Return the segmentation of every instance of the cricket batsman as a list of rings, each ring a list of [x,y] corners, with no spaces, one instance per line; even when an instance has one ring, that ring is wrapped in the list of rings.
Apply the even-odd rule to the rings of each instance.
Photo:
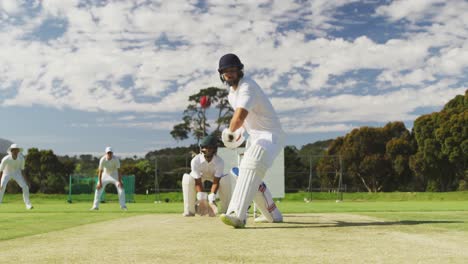
[[[117,190],[119,199],[120,206],[122,210],[127,211],[124,187],[122,181],[122,176],[120,170],[120,161],[118,157],[114,156],[113,151],[111,147],[106,147],[105,151],[105,155],[101,157],[99,164],[98,173],[98,182],[96,188],[93,206],[90,210],[99,210],[99,204],[100,198],[108,183],[114,184]]]
[[[231,196],[232,191],[230,178],[224,172],[224,162],[222,158],[217,155],[218,141],[214,136],[210,135],[203,138],[200,144],[200,153],[195,156],[191,161],[191,170],[190,174],[184,174],[182,180],[182,185],[184,205],[184,209],[183,216],[193,216],[197,213],[203,215],[215,216],[218,210],[216,203],[216,197],[219,196],[221,208],[220,212],[226,212]],[[204,192],[204,183],[207,181],[212,182],[210,193]]]
[[[248,207],[254,199],[262,215],[256,222],[282,222],[282,215],[276,205],[272,204],[271,194],[265,194],[266,187],[262,183],[267,170],[272,166],[274,160],[284,146],[285,136],[278,117],[270,101],[256,82],[249,78],[244,76],[243,65],[238,57],[234,54],[226,54],[220,58],[218,70],[221,81],[229,87],[228,100],[234,111],[229,127],[222,132],[222,140],[226,147],[233,148],[242,145],[244,129],[249,134],[244,155],[239,167],[239,176],[227,212],[219,216],[224,224],[239,228],[245,227]]]
[[[27,210],[34,209],[29,199],[29,189],[26,178],[24,173],[25,165],[25,160],[22,154],[22,149],[16,144],[12,144],[7,151],[8,155],[3,158],[0,165],[0,204],[2,203],[3,197],[8,183],[10,178],[14,179],[17,183],[22,189],[23,195],[23,199]]]

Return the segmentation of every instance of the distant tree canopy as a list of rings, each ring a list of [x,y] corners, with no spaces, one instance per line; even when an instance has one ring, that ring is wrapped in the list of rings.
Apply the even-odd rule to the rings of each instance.
[[[408,131],[402,122],[392,122],[381,128],[362,127],[354,130],[343,137],[336,138],[327,150],[326,155],[339,155],[342,160],[344,182],[351,187],[363,188],[370,192],[385,191],[442,191],[467,190],[468,176],[467,166],[468,156],[468,91],[463,95],[459,95],[446,104],[441,111],[419,117],[414,123],[413,132]],[[323,158],[317,165],[318,173],[334,169],[338,170],[337,164]],[[321,183],[336,185],[336,179],[331,179],[329,174],[321,173]]]
[[[339,170],[338,166],[343,166],[343,172],[345,181],[352,186],[361,186],[369,192],[403,190],[407,190],[410,178],[408,167],[408,161],[410,156],[414,151],[411,146],[411,137],[410,133],[402,122],[392,122],[381,128],[363,127],[355,129],[345,136],[335,140],[327,151],[325,155],[336,155],[341,157],[341,164],[336,164],[336,159],[322,159],[318,165],[318,169],[322,178],[321,182],[335,183],[337,178],[329,179],[330,176],[337,177],[324,172],[332,170]]]
[[[232,109],[229,105],[227,98],[228,92],[227,90],[214,87],[211,87],[202,89],[196,94],[189,96],[189,104],[187,108],[183,113],[182,123],[176,124],[170,133],[173,138],[177,140],[184,140],[190,137],[190,133],[198,142],[204,135],[213,134],[220,136],[221,132],[221,127],[224,125],[228,125],[233,113]],[[211,108],[215,108],[217,112],[215,120],[216,127],[209,134],[208,131],[211,126],[208,121],[205,109],[200,106],[200,98],[207,95],[211,104]]]
[[[411,157],[410,164],[412,171],[420,184],[419,189],[423,190],[436,191],[467,190],[468,174],[467,168],[468,160],[468,89],[464,95],[459,95],[447,103],[441,111],[422,116],[416,119],[414,125],[413,132],[417,145],[417,151],[415,155]]]
[[[60,158],[54,154],[52,150],[39,150],[36,148],[30,148],[27,153],[25,163],[25,174],[26,174],[31,186],[31,192],[52,193],[64,193],[68,181],[68,177],[75,169],[75,162],[66,157]]]

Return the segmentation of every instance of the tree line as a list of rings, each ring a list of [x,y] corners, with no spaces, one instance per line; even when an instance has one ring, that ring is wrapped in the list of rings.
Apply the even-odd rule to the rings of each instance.
[[[326,190],[336,188],[340,177],[349,190],[374,192],[405,191],[445,191],[468,190],[468,89],[464,95],[458,95],[447,103],[441,111],[421,116],[417,118],[411,131],[406,128],[403,122],[391,122],[382,127],[361,127],[353,130],[342,137],[308,144],[298,148],[291,146],[285,146],[285,183],[287,191],[307,190],[310,186],[310,173],[314,175],[312,185]],[[199,150],[195,144],[187,147],[167,148],[149,152],[142,158],[133,157],[121,159],[121,170],[123,175],[135,175],[136,194],[154,190],[156,185],[163,190],[176,190],[181,188],[181,180],[183,173],[189,171],[191,156]],[[91,155],[69,156],[58,156],[51,150],[41,150],[31,147],[26,154],[25,174],[30,182],[30,192],[51,193],[67,193],[69,175],[74,174],[89,176],[96,176],[99,158]],[[172,134],[182,139],[192,132],[200,139],[202,125],[191,129],[189,122],[176,126]],[[218,118],[220,123],[226,122],[231,112],[226,107],[226,102],[218,98],[221,103]],[[204,123],[206,119],[195,114],[195,103],[203,93],[192,98],[191,112],[186,112],[188,116],[197,116],[198,125]],[[7,192],[20,192],[19,187],[15,184],[9,183]],[[205,93],[216,94],[220,92],[210,87]],[[219,132],[219,124],[215,131]],[[221,97],[226,95],[217,94]]]
[[[448,102],[440,112],[436,112],[418,117],[414,122],[414,126],[410,132],[402,122],[391,122],[381,128],[363,127],[353,130],[343,137],[339,137],[332,142],[324,153],[328,155],[339,155],[342,160],[343,174],[342,172],[343,181],[352,187],[357,187],[371,192],[388,191],[461,191],[468,190],[468,172],[467,168],[468,154],[468,89],[464,95],[459,95]],[[317,170],[319,174],[320,184],[336,186],[337,177],[323,172],[336,169],[336,162],[330,162],[330,159],[322,158],[317,164]]]

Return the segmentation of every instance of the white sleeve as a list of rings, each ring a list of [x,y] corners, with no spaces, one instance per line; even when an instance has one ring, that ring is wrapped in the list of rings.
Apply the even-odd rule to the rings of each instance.
[[[239,88],[239,90],[235,108],[243,108],[250,112],[252,109],[254,105],[254,93],[253,89],[250,89],[248,84],[247,83],[243,83]]]
[[[120,164],[120,160],[118,157],[116,160],[116,169],[119,169],[121,165]]]
[[[103,169],[103,161],[104,157],[103,156],[100,160],[98,169],[101,170]]]
[[[25,169],[25,160],[24,156],[21,156],[21,164],[20,169],[23,170]]]
[[[216,164],[215,172],[214,176],[218,178],[222,177],[224,174],[224,160],[220,158],[218,158]]]
[[[198,156],[194,156],[196,157],[191,160],[191,170],[190,174],[193,178],[197,179],[201,178],[200,168],[198,160]]]
[[[0,166],[0,171],[4,171],[6,164],[6,159],[4,159],[6,158],[2,159]]]

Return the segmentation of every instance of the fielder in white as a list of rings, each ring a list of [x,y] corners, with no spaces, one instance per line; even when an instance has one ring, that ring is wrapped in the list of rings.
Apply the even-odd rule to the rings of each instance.
[[[244,76],[243,65],[238,57],[234,54],[226,54],[220,58],[218,71],[223,82],[229,86],[228,100],[234,111],[229,127],[223,131],[222,139],[227,148],[234,148],[240,146],[244,140],[243,135],[244,129],[249,135],[244,156],[239,167],[239,176],[226,214],[222,214],[220,218],[226,224],[238,228],[245,227],[248,207],[254,199],[256,204],[262,215],[255,222],[282,222],[282,215],[274,203],[270,193],[262,182],[267,170],[272,166],[274,160],[284,146],[285,135],[283,131],[278,117],[270,101],[256,82]]]
[[[96,188],[93,206],[90,210],[98,210],[99,206],[100,198],[107,184],[114,184],[117,190],[121,209],[126,211],[127,210],[125,198],[125,194],[124,187],[122,181],[122,176],[120,170],[120,162],[119,158],[113,155],[113,151],[111,147],[107,147],[105,150],[105,155],[101,158],[99,163],[98,182]]]
[[[29,210],[34,209],[32,205],[29,198],[29,189],[26,178],[24,172],[25,164],[25,160],[22,154],[21,155],[22,149],[16,144],[12,144],[8,150],[8,155],[3,158],[0,165],[0,203],[2,203],[3,197],[8,183],[11,178],[15,180],[22,189],[23,195],[23,199],[27,209]]]
[[[217,149],[218,145],[216,137],[210,135],[203,138],[200,144],[200,148],[201,152],[194,157],[191,161],[191,173],[183,175],[182,184],[184,204],[184,211],[183,216],[194,216],[196,212],[202,215],[206,213],[214,217],[218,208],[216,207],[216,196],[219,196],[221,208],[218,212],[226,212],[231,196],[231,183],[230,179],[224,172],[224,162],[222,158],[217,155]],[[211,190],[209,195],[203,191],[203,186],[206,180],[212,182]],[[206,212],[205,208],[200,208],[205,206],[205,201],[209,202],[210,208],[215,208],[215,211]],[[196,204],[198,205],[196,210]]]

